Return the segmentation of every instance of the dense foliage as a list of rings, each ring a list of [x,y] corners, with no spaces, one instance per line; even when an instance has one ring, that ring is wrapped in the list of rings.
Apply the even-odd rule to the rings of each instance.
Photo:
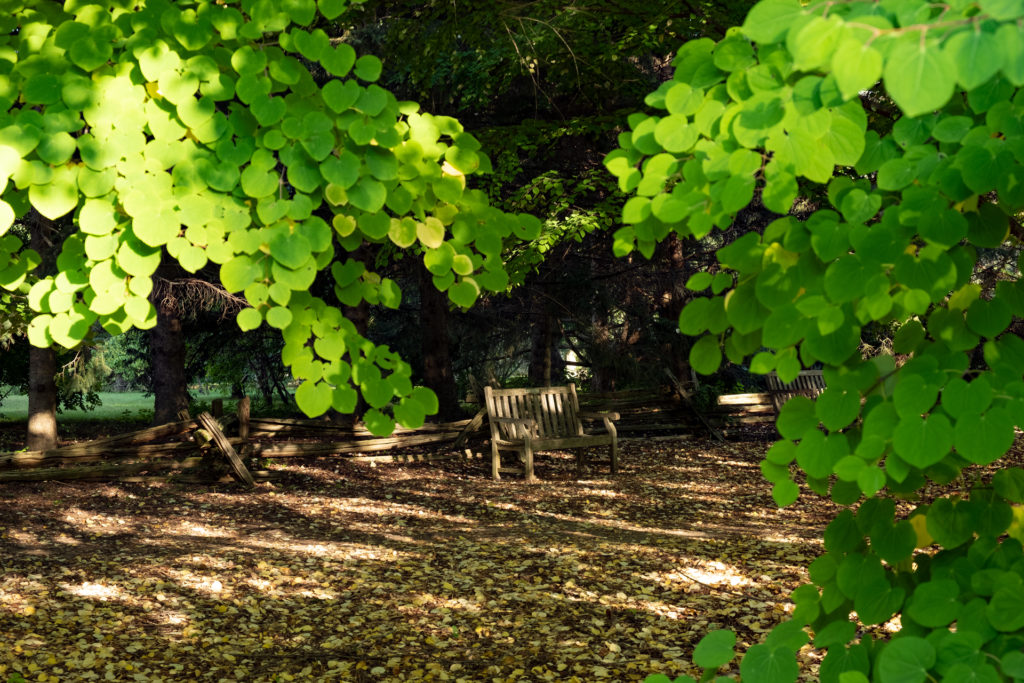
[[[57,276],[40,278],[27,294],[34,315],[27,331],[33,345],[75,347],[97,322],[111,334],[156,325],[151,278],[165,253],[191,273],[213,262],[227,291],[244,293],[251,306],[237,316],[243,331],[265,323],[281,330],[286,343],[281,357],[300,381],[295,400],[308,415],[353,410],[360,395],[369,407],[363,419],[374,432],[389,432],[396,422],[414,426],[437,407],[432,392],[412,385],[409,366],[394,353],[361,337],[338,305],[310,292],[315,283],[349,307],[363,301],[397,307],[400,288],[351,254],[365,243],[388,243],[420,253],[436,284],[458,306],[470,306],[483,290],[501,291],[508,283],[500,255],[504,236],[534,237],[540,229],[538,220],[492,210],[483,192],[466,189],[466,176],[489,166],[475,139],[454,119],[426,114],[377,85],[382,62],[332,38],[323,29],[347,8],[344,0],[168,3],[156,0],[145,3],[20,2],[7,7],[0,74],[0,174],[5,184],[0,215],[0,284],[8,291],[20,290],[38,259],[10,229],[32,210],[51,220],[71,215],[76,231],[61,244]]]
[[[712,373],[725,357],[789,380],[815,362],[823,365],[828,388],[816,401],[795,397],[783,407],[777,423],[781,437],[761,464],[779,506],[792,503],[800,493],[794,471],[802,470],[808,488],[846,507],[824,531],[824,554],[809,567],[812,583],[794,592],[795,613],[741,659],[744,681],[795,681],[795,653],[814,633],[814,646],[828,651],[821,665],[821,681],[919,683],[929,680],[1010,680],[1024,678],[1024,559],[1014,505],[1024,503],[1024,470],[1004,467],[991,479],[970,474],[970,466],[993,463],[1009,449],[1024,412],[1024,341],[1007,328],[1024,315],[1024,290],[1017,267],[1007,268],[996,282],[982,283],[973,275],[986,250],[1017,249],[1021,232],[1017,216],[1024,208],[1024,14],[1019,3],[999,0],[800,3],[796,0],[764,0],[725,39],[686,42],[677,57],[675,76],[646,99],[655,114],[635,113],[606,164],[630,194],[615,245],[621,255],[637,249],[648,255],[670,233],[700,237],[730,224],[737,211],[756,201],[781,215],[762,232],[745,234],[718,252],[719,272],[694,274],[687,286],[712,293],[689,304],[679,318],[682,332],[701,336],[689,356],[698,372]],[[709,678],[732,657],[732,634],[716,631],[694,653]],[[914,497],[929,482],[960,482],[962,491],[897,517],[894,497]],[[877,323],[895,327],[894,355],[861,356],[861,331]],[[896,635],[880,641],[862,628],[888,623]]]

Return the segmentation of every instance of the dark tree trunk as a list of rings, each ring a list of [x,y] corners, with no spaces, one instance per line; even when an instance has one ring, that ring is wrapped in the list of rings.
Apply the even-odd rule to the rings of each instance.
[[[615,390],[616,373],[613,361],[614,355],[614,350],[606,311],[599,314],[595,312],[592,318],[591,328],[592,332],[592,346],[590,350],[592,375],[591,377],[590,390],[594,392],[610,392]]]
[[[665,263],[669,276],[660,300],[659,313],[668,320],[677,320],[687,299],[684,283],[688,277],[685,248],[683,241],[677,235],[673,234],[660,245],[661,255]],[[690,372],[688,357],[689,345],[683,335],[675,335],[670,342],[663,346],[662,352],[667,362],[667,368],[676,378],[685,383],[689,380]]]
[[[57,447],[58,437],[56,416],[57,398],[57,390],[55,382],[56,370],[56,354],[52,348],[31,347],[29,353],[28,425],[26,447],[30,450],[48,450]]]
[[[431,274],[421,264],[419,268],[420,294],[421,299],[420,320],[424,384],[436,393],[439,403],[439,419],[447,421],[456,419],[460,413],[458,404],[457,391],[450,354],[448,328],[448,302],[445,294],[437,290],[433,283]]]
[[[28,418],[26,446],[29,450],[47,450],[57,447],[58,435],[56,416],[57,400],[56,373],[56,354],[53,348],[42,349],[32,346],[29,352]],[[30,245],[41,257],[41,264],[35,272],[41,276],[48,275],[55,259],[57,230],[53,222],[33,210],[29,219],[30,232]]]
[[[181,320],[178,308],[178,303],[169,287],[157,285],[154,289],[153,303],[157,311],[157,324],[150,332],[151,365],[154,399],[154,424],[162,424],[176,420],[179,411],[188,408],[188,397],[185,370],[185,346]]]
[[[531,315],[531,349],[528,373],[530,384],[534,386],[551,386],[556,381],[561,381],[564,369],[561,357],[558,353],[557,341],[559,336],[556,321],[547,304],[546,297],[537,289],[533,297]]]

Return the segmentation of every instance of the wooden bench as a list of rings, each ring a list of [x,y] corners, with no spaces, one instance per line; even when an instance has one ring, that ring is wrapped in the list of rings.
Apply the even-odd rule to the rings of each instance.
[[[567,386],[513,389],[496,389],[485,386],[485,403],[491,431],[492,477],[497,482],[502,472],[522,473],[527,482],[535,482],[534,469],[534,452],[548,450],[609,445],[611,474],[617,473],[617,433],[613,420],[619,419],[619,414],[612,412],[585,413],[580,410],[575,385],[571,383]],[[523,468],[501,467],[500,451],[516,452],[523,464]],[[584,432],[582,420],[603,420],[605,433],[589,434]],[[584,464],[584,455],[581,451],[576,460],[578,475]]]
[[[776,411],[780,410],[783,404],[794,396],[801,395],[813,398],[823,392],[826,388],[823,375],[821,370],[802,370],[794,380],[788,383],[783,383],[774,370],[765,376],[769,387],[769,392],[772,396]]]

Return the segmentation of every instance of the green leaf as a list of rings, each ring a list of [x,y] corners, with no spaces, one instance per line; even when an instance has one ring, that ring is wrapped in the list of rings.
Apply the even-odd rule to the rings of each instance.
[[[922,625],[931,628],[945,627],[956,620],[961,605],[957,598],[960,592],[957,582],[949,579],[926,581],[917,586],[906,607],[906,612],[913,620]]]
[[[836,78],[840,91],[844,99],[853,99],[862,91],[871,89],[881,78],[883,61],[880,53],[872,47],[854,39],[849,38],[842,41],[833,54],[831,64],[833,74]]]
[[[999,470],[993,477],[992,483],[995,490],[999,495],[1014,503],[1024,503],[1024,469],[1013,467]]]
[[[901,419],[893,435],[893,446],[896,453],[909,464],[922,469],[938,463],[944,459],[953,446],[953,429],[948,419],[943,414],[932,414],[923,419],[916,417],[906,417]]]
[[[824,426],[831,431],[836,431],[842,429],[852,423],[860,413],[860,392],[847,390],[836,387],[830,387],[819,395],[815,403],[816,414]]]
[[[416,401],[405,398],[401,400],[395,407],[393,412],[398,423],[405,428],[414,429],[421,427],[424,423],[425,419],[425,412],[422,405]]]
[[[795,177],[789,172],[778,172],[768,177],[762,192],[762,201],[767,209],[784,215],[788,213],[798,194],[799,190]]]
[[[1012,316],[1010,308],[1002,299],[997,297],[991,300],[979,299],[973,302],[967,312],[966,321],[968,327],[979,335],[990,338],[995,338],[1009,326]]]
[[[268,324],[272,327],[279,329],[283,329],[289,326],[293,319],[293,314],[287,307],[281,306],[276,306],[267,311],[266,318]]]
[[[939,393],[939,387],[928,383],[923,375],[903,373],[898,382],[893,393],[894,405],[899,416],[905,418],[918,417],[930,410],[937,400]]]
[[[943,107],[952,96],[955,86],[957,71],[956,65],[940,46],[923,41],[919,32],[913,32],[894,39],[883,70],[886,89],[899,106],[908,116],[916,117]]]
[[[476,283],[470,280],[463,280],[448,288],[448,295],[450,300],[457,305],[463,308],[470,308],[475,302],[479,295],[480,290]]]
[[[1016,632],[1024,627],[1024,595],[1019,586],[1001,588],[994,593],[990,602],[986,608],[986,615],[993,628],[1001,632]]]
[[[981,415],[975,414],[962,415],[956,422],[954,444],[958,453],[971,462],[981,465],[986,465],[998,459],[1010,449],[1014,442],[1014,417],[1007,411],[996,408]]]
[[[268,243],[270,254],[273,258],[287,267],[294,269],[302,267],[309,259],[313,253],[309,242],[301,233],[290,233],[285,230],[278,232]]]
[[[322,89],[322,96],[326,104],[336,113],[341,113],[352,107],[358,99],[362,90],[356,82],[352,80],[341,81],[335,79],[328,82]]]
[[[77,170],[68,166],[61,166],[54,170],[51,180],[44,184],[30,186],[28,193],[29,201],[44,217],[54,220],[69,213],[77,206],[79,198],[77,183]]]
[[[357,208],[368,213],[376,213],[382,209],[387,197],[387,190],[383,184],[369,177],[362,177],[356,184],[349,189],[348,195],[350,203]]]
[[[1004,654],[1000,665],[1003,672],[1007,675],[1017,679],[1024,678],[1024,652],[1020,651],[1015,651]]]
[[[244,289],[262,274],[262,269],[253,259],[245,255],[240,255],[234,257],[222,265],[220,269],[220,281],[228,292],[238,292]]]
[[[985,23],[973,22],[964,29],[947,38],[944,45],[944,52],[949,55],[950,60],[957,68],[957,80],[967,90],[972,90],[986,82],[999,71],[1003,64],[1003,55],[992,31],[986,29]]]
[[[707,633],[699,642],[694,650],[693,661],[696,665],[706,669],[716,669],[730,662],[735,656],[734,648],[736,643],[736,635],[733,631],[721,629]]]
[[[827,17],[815,16],[809,21],[794,26],[787,36],[787,44],[793,56],[795,69],[806,72],[811,71],[828,62],[845,31],[844,21],[835,15]]]
[[[774,501],[778,507],[785,507],[793,503],[798,499],[800,492],[799,486],[794,482],[788,479],[775,482],[772,488],[772,496]]]
[[[879,683],[924,683],[929,677],[929,671],[935,663],[936,655],[934,647],[927,641],[922,638],[910,636],[893,639],[887,643],[881,653],[878,660],[878,676]]]
[[[416,235],[419,240],[425,247],[433,249],[440,247],[444,240],[445,234],[444,225],[436,218],[432,216],[428,216],[424,221],[416,223]]]
[[[378,80],[381,74],[383,65],[380,59],[372,55],[364,55],[355,62],[354,74],[360,79],[369,82],[374,82]]]
[[[236,322],[242,331],[249,331],[257,328],[262,324],[263,319],[259,312],[253,308],[245,308],[240,311],[236,318]]]
[[[1001,25],[996,32],[996,39],[999,44],[999,48],[1004,56],[1003,73],[1008,81],[1018,87],[1024,85],[1024,28],[1016,23]],[[1015,4],[1017,0],[1008,0],[1008,2]]]
[[[875,578],[866,581],[860,582],[854,600],[854,608],[858,615],[859,620],[866,625],[875,625],[885,623],[898,611],[904,600],[905,590],[900,587],[894,588],[883,578]]]
[[[752,7],[746,16],[742,28],[743,33],[756,43],[767,44],[778,42],[783,39],[796,20],[804,14],[804,10],[799,0],[763,0]]]
[[[309,417],[316,417],[323,414],[331,407],[333,396],[332,388],[327,383],[306,380],[296,389],[295,394],[296,405]]]
[[[886,483],[886,475],[885,471],[877,467],[870,466],[861,470],[857,476],[857,483],[865,497],[870,497],[874,495],[884,487]]]
[[[692,88],[688,83],[681,83],[677,82],[665,93],[665,106],[670,114],[677,114],[685,116],[693,116],[703,103],[704,95],[703,90]]]
[[[1020,5],[1017,0],[980,0],[979,4],[982,12],[989,15],[993,18],[1001,21],[1020,18],[1022,13]],[[1024,677],[1023,673],[1020,677]]]
[[[369,409],[363,416],[364,424],[371,433],[377,436],[385,436],[389,435],[394,431],[395,423],[392,419],[376,409]]]
[[[699,139],[699,133],[695,125],[689,124],[685,115],[673,114],[661,119],[654,128],[654,138],[665,151],[675,154],[680,154],[690,151]]]
[[[939,544],[948,549],[956,548],[971,538],[974,533],[975,521],[972,517],[969,504],[962,501],[955,501],[948,498],[938,498],[931,506],[926,517],[926,527],[928,532]]]
[[[802,396],[794,396],[785,403],[780,411],[776,423],[780,435],[787,439],[794,440],[801,439],[812,430],[816,430],[819,422],[815,410],[814,404],[809,398]]]
[[[719,200],[721,201],[723,210],[732,213],[740,210],[748,205],[752,199],[755,185],[754,178],[750,176],[730,176],[724,183]]]
[[[347,0],[317,0],[317,7],[322,15],[329,20],[333,20],[342,14],[346,8]]]
[[[704,335],[691,348],[689,355],[689,361],[692,368],[700,374],[709,375],[714,373],[721,364],[722,355],[718,337],[714,335]]]
[[[778,647],[772,648],[765,644],[757,644],[748,649],[740,664],[740,672],[744,683],[793,683],[800,672],[793,652],[785,647]]]

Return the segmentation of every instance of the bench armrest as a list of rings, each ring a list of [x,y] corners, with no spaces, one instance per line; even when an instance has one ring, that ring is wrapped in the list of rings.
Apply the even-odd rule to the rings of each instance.
[[[619,413],[612,411],[590,411],[588,412],[582,412],[578,413],[579,419],[590,420],[597,420],[601,419],[616,420],[620,419]]]

